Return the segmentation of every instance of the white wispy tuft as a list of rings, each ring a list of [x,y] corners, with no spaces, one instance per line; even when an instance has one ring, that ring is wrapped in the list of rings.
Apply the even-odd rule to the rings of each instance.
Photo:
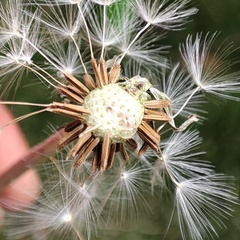
[[[3,34],[3,36],[0,41],[4,39],[4,44],[0,45],[0,74],[1,80],[4,84],[4,88],[1,89],[0,97],[6,96],[8,92],[16,81],[18,84],[20,80],[24,71],[29,70],[33,62],[32,59],[37,52],[36,48],[42,43],[43,39],[42,33],[40,29],[40,25],[35,21],[34,17],[27,16],[24,23],[18,20],[20,19],[15,19],[20,26],[18,26],[17,31],[12,28],[5,29],[4,31],[0,31],[0,35]],[[9,9],[5,9],[6,13]],[[0,16],[1,20],[1,13],[4,14],[1,11]],[[33,28],[33,23],[34,25],[34,31]]]
[[[168,68],[163,68],[160,74],[154,76],[154,73],[151,78],[153,85],[156,89],[151,90],[157,95],[158,94],[157,89],[166,94],[166,96],[170,99],[172,112],[170,112],[172,118],[174,118],[176,113],[186,118],[190,115],[195,113],[199,115],[205,113],[201,106],[205,102],[203,96],[199,94],[194,94],[195,88],[193,83],[191,82],[189,74],[181,68],[179,63],[177,64],[168,64]],[[161,81],[158,80],[161,79]]]
[[[117,43],[123,39],[125,39],[127,35],[131,33],[138,24],[136,21],[136,17],[131,10],[127,4],[122,4],[122,8],[119,8],[114,4],[112,8],[107,11],[101,11],[103,10],[98,8],[92,10],[92,14],[88,16],[89,27],[91,35],[91,39],[93,44],[96,48],[100,49],[104,46],[106,53],[107,57],[113,51],[112,47],[115,47]],[[115,16],[114,18],[111,16]]]
[[[233,100],[239,100],[239,98],[231,95],[231,93],[240,93],[239,72],[232,72],[231,68],[235,63],[228,60],[229,55],[233,52],[233,47],[231,43],[226,47],[220,46],[215,53],[211,48],[215,39],[216,39],[217,33],[211,35],[208,33],[205,37],[201,34],[197,34],[195,40],[192,35],[189,35],[185,43],[180,45],[180,49],[182,56],[193,82],[197,85],[200,90],[207,94],[214,95],[218,97],[225,98]]]
[[[9,214],[4,224],[7,228],[9,225],[14,226],[14,231],[9,231],[8,236],[12,239],[19,239],[23,237],[31,236],[32,239],[57,239],[61,240],[66,239],[91,239],[92,234],[94,235],[101,225],[101,209],[100,200],[102,195],[98,187],[98,175],[90,177],[88,174],[81,174],[83,169],[76,170],[71,168],[73,166],[65,161],[61,162],[59,157],[57,165],[50,163],[44,166],[44,172],[42,174],[46,179],[45,183],[42,187],[42,194],[33,205],[23,211],[15,210],[20,212]],[[57,166],[58,171],[55,170]]]
[[[152,0],[147,1],[141,0],[131,0],[131,1],[133,5],[136,9],[136,11],[147,23],[151,24],[156,25],[165,29],[171,30],[175,30],[180,28],[183,24],[185,24],[187,20],[191,15],[196,14],[198,10],[195,8],[189,8],[189,6],[191,2],[190,0],[179,0],[171,2],[168,0],[160,0],[162,1]]]
[[[36,19],[44,25],[49,31],[50,37],[52,36],[50,35],[56,35],[56,37],[60,40],[69,39],[72,37],[76,37],[76,34],[78,34],[82,25],[82,17],[80,13],[77,5],[66,5],[65,7],[61,7],[61,4],[60,6],[57,0],[55,5],[49,4],[48,7],[48,11],[47,11],[39,5],[38,7],[41,8],[41,14],[42,15],[37,18]],[[88,8],[88,3],[84,8],[83,12],[84,10],[85,12]]]
[[[115,165],[111,171],[93,175],[91,172],[91,166],[87,162],[77,169],[72,167],[72,161],[65,161],[65,155],[61,153],[56,161],[52,159],[52,163],[45,164],[41,169],[41,174],[45,181],[42,187],[42,193],[35,203],[22,211],[16,208],[16,213],[9,213],[4,224],[7,229],[9,239],[20,239],[23,237],[30,237],[34,239],[57,239],[61,240],[66,239],[79,239],[83,240],[87,239],[91,239],[100,231],[113,229],[129,223],[141,220],[140,216],[150,209],[145,195],[148,188],[148,169],[144,168],[140,165],[132,164],[125,165],[120,161]],[[10,230],[14,227],[14,231]]]
[[[206,176],[213,173],[213,169],[210,164],[199,159],[199,156],[205,152],[200,151],[196,151],[202,141],[197,131],[186,131],[184,132],[176,133],[171,136],[168,140],[162,142],[162,149],[163,147],[162,155],[155,164],[152,169],[152,182],[155,186],[159,180],[161,185],[165,185],[166,176],[171,178],[172,182],[176,185],[184,180],[193,178],[201,176]]]
[[[215,174],[199,177],[198,177],[183,181],[177,186],[176,193],[176,205],[180,226],[181,231],[184,239],[203,240],[211,238],[212,239],[218,235],[215,229],[215,225],[218,225],[220,227],[224,227],[224,223],[222,221],[223,218],[226,218],[231,215],[232,210],[231,205],[237,202],[237,197],[235,193],[233,188],[227,182],[231,179],[221,174]]]
[[[126,36],[126,37],[120,39],[118,43],[116,45],[120,51],[118,52],[123,53],[127,50],[126,55],[127,59],[128,58],[132,61],[131,65],[134,65],[133,61],[137,62],[140,64],[150,66],[154,65],[166,67],[166,59],[165,55],[168,51],[169,47],[167,46],[156,46],[156,43],[161,41],[164,37],[164,33],[160,34],[159,33],[155,34],[149,33],[152,31],[146,31],[138,40],[132,44],[130,48],[128,48],[128,47],[131,42],[133,33],[129,32]],[[135,30],[137,29],[139,28],[135,28]]]
[[[50,49],[49,47],[45,49],[43,47],[42,51],[49,57],[50,57],[53,62],[57,65],[60,70],[58,71],[57,72],[57,76],[61,78],[62,79],[64,79],[64,74],[71,74],[77,76],[84,74],[84,69],[79,58],[79,55],[77,50],[75,44],[70,41],[69,44],[67,44],[66,48],[62,48],[60,44],[59,45],[60,42],[53,41]],[[55,67],[50,64],[46,62],[43,67],[48,70],[50,69],[54,72],[56,73]],[[87,64],[87,58],[83,53],[82,56],[86,62],[85,65]]]
[[[149,187],[149,168],[138,163],[134,163],[122,164],[122,161],[114,165],[110,172],[105,174],[103,177],[104,178],[103,183],[109,182],[107,186],[106,184],[104,192],[107,194],[105,209],[107,220],[110,225],[114,226],[114,224],[118,226],[129,223],[133,222],[140,221],[142,214],[146,213],[150,208],[150,207],[147,201],[146,191]]]
[[[24,14],[23,15],[23,10],[22,1],[20,0],[14,0],[12,1],[8,1],[0,6],[0,34],[1,38],[0,42],[1,44],[12,38],[14,36],[18,35],[22,30],[22,26],[24,26],[28,25],[29,19],[29,17]]]

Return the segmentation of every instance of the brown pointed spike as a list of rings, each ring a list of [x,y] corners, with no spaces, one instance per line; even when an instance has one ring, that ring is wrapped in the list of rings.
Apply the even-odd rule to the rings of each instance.
[[[73,76],[69,74],[65,74],[65,78],[74,86],[76,87],[81,91],[86,94],[86,95],[90,92],[88,88],[83,85],[80,81]]]
[[[59,142],[58,145],[58,149],[60,149],[66,146],[71,142],[78,138],[79,134],[83,131],[84,131],[86,127],[83,124],[75,128],[71,131],[70,132],[66,132]]]
[[[75,120],[71,122],[65,125],[67,126],[64,127],[64,131],[66,132],[70,132],[81,125],[82,124],[81,121],[77,120]]]
[[[135,140],[133,139],[128,139],[126,142],[126,143],[134,152],[137,148],[137,144]]]
[[[110,70],[108,74],[109,83],[116,83],[119,78],[120,74],[120,68],[121,70],[120,65],[120,64],[115,63]]]
[[[116,153],[120,151],[120,144],[118,143],[116,143],[116,150],[115,151]]]
[[[146,121],[162,121],[166,122],[170,121],[170,119],[167,115],[163,113],[164,114],[154,115],[155,114],[149,115],[144,115],[143,119]]]
[[[99,138],[96,138],[90,141],[90,142],[81,154],[79,152],[79,154],[76,160],[75,161],[74,166],[76,166],[76,167],[81,165],[87,158],[97,145],[99,144],[100,140]]]
[[[142,121],[141,125],[140,123],[139,129],[146,133],[147,137],[148,136],[155,141],[160,141],[160,137],[159,135],[147,122],[143,121]]]
[[[85,151],[89,145],[95,138],[94,136],[91,136],[83,145],[79,150],[77,154],[78,157],[82,155]]]
[[[154,150],[155,150],[156,152],[160,150],[159,149],[160,135],[155,131],[151,127],[151,126],[144,121],[143,120],[139,127],[137,132],[141,139],[146,143]]]
[[[107,168],[106,169],[112,168],[111,167],[113,163],[114,158],[116,149],[116,144],[112,144],[110,148],[109,158],[108,159]]]
[[[162,114],[166,114],[162,109],[158,110],[154,110],[146,108],[144,110],[145,115],[146,114],[152,115],[151,114],[155,115]]]
[[[97,87],[101,88],[99,89],[103,88],[103,82],[101,74],[98,68],[97,63],[95,59],[92,59],[91,61],[95,76],[96,80],[96,83]]]
[[[92,165],[91,169],[94,174],[99,168],[100,170],[100,166],[101,152],[101,146],[99,143],[94,150],[93,155]]]
[[[169,102],[165,100],[151,100],[144,102],[144,107],[153,108],[162,108],[160,109],[164,108],[169,107]]]
[[[52,112],[63,115],[73,118],[77,119],[81,121],[85,121],[86,119],[86,117],[84,115],[71,111],[63,109],[57,108],[47,108],[47,111]]]
[[[94,90],[96,87],[95,83],[92,77],[92,76],[87,73],[85,73],[83,79],[85,84],[90,90]]]
[[[105,169],[106,170],[108,162],[110,147],[110,137],[108,132],[105,132],[102,145],[101,158],[101,165],[100,170],[102,173]]]
[[[68,87],[62,88],[63,87],[59,87],[55,89],[57,89],[57,91],[66,96],[70,99],[74,101],[79,103],[83,103],[83,97],[85,96],[79,95],[79,94],[68,89]]]
[[[109,83],[108,79],[108,75],[106,66],[106,62],[105,61],[102,57],[99,62],[100,68],[100,72],[102,76],[102,78],[104,85],[107,85]]]
[[[49,108],[54,109],[59,109],[71,111],[77,113],[90,113],[90,111],[86,109],[82,106],[72,104],[68,103],[64,103],[54,102],[49,105]]]
[[[144,143],[140,149],[138,153],[139,156],[143,155],[149,148],[149,145],[146,143]]]
[[[125,161],[129,160],[129,157],[123,143],[121,143],[123,142],[119,143],[120,148],[120,152],[122,156]]]
[[[64,88],[79,96],[81,96],[83,99],[85,96],[85,92],[82,91],[74,86],[70,85],[66,85],[68,86],[64,86]]]
[[[75,157],[77,153],[81,150],[82,146],[89,140],[92,135],[89,131],[88,133],[84,134],[79,139],[72,149],[68,152],[67,157],[68,160],[71,157]]]
[[[164,112],[162,111],[158,111],[152,110],[145,108],[144,113],[145,111],[144,120],[149,121],[165,121],[167,122],[171,120],[168,115]]]

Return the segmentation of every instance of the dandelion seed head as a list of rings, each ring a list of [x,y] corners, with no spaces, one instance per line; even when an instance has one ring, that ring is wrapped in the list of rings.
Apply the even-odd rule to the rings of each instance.
[[[116,84],[109,84],[101,89],[97,89],[91,92],[85,99],[83,105],[84,108],[90,110],[91,112],[87,118],[87,124],[90,126],[95,126],[102,125],[92,132],[97,136],[103,138],[106,131],[109,132],[111,138],[113,142],[118,142],[132,137],[136,133],[137,129],[141,122],[143,117],[144,109],[142,104],[136,99],[129,94]]]

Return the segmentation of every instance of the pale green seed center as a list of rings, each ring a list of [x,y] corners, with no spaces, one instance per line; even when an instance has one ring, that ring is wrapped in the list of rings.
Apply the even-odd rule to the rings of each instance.
[[[92,91],[85,97],[83,105],[84,108],[90,110],[91,113],[87,116],[86,122],[88,126],[97,127],[93,132],[95,136],[103,138],[105,133],[108,132],[110,136],[112,142],[121,142],[127,139],[132,138],[140,124],[143,118],[144,112],[144,108],[142,103],[141,103],[135,98],[116,84],[110,84],[105,86],[101,89],[97,88]]]

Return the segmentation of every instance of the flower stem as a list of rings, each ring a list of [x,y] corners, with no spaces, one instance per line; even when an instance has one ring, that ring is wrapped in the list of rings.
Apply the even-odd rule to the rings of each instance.
[[[146,27],[144,27],[138,32],[134,38],[130,43],[124,52],[123,52],[121,57],[118,61],[119,65],[123,59],[132,45],[133,45],[144,31],[146,31],[146,29],[152,24],[148,22],[145,26]]]
[[[194,90],[188,98],[183,105],[178,111],[179,112],[175,113],[173,117],[172,116],[173,119],[177,117],[185,107],[191,99],[195,93],[197,93],[200,89],[199,85],[195,90],[194,88]]]
[[[8,169],[1,175],[0,176],[0,193],[13,181],[19,176],[31,168],[31,166],[36,164],[42,161],[44,156],[52,154],[56,150],[59,138],[60,138],[63,132],[63,128],[53,134],[45,140],[37,145],[30,149],[26,155],[22,157],[13,165]]]

